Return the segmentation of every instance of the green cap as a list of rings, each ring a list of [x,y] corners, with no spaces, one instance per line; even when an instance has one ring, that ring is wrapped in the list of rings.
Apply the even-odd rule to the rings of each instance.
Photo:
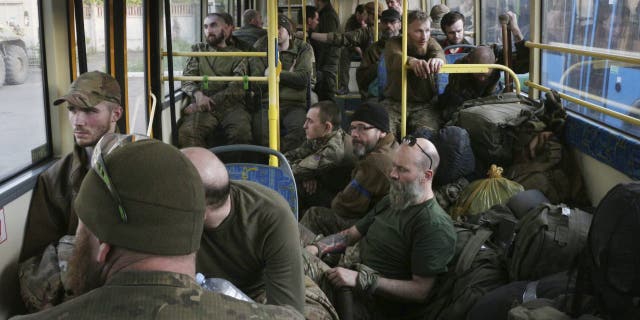
[[[127,222],[122,221],[115,201],[103,181],[94,170],[90,170],[84,179],[74,203],[74,208],[80,220],[101,240],[112,245],[140,252],[158,255],[185,255],[198,250],[203,227],[205,204],[204,188],[200,176],[190,160],[174,147],[156,140],[145,140],[125,145],[116,149],[104,158],[105,165],[113,185],[121,200],[127,215]]]
[[[66,101],[75,106],[91,108],[103,101],[109,101],[120,105],[121,101],[121,94],[120,87],[117,81],[108,74],[98,71],[93,71],[82,74],[72,83],[68,93],[52,102],[54,105],[58,105]]]

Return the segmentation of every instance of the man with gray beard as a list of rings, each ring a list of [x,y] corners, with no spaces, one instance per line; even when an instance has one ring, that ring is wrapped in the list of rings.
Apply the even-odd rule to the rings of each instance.
[[[319,207],[310,207],[299,222],[313,233],[326,235],[335,233],[351,226],[361,218],[378,202],[389,192],[389,179],[388,175],[391,170],[391,153],[397,146],[394,135],[389,132],[389,118],[385,109],[377,103],[363,103],[354,113],[351,117],[350,133],[352,138],[353,153],[358,159],[352,172],[350,181],[341,192],[334,197],[331,203],[331,208]]]
[[[349,288],[353,290],[354,312],[366,319],[372,316],[388,319],[421,319],[428,304],[427,299],[438,275],[447,271],[447,265],[454,255],[456,236],[451,219],[437,203],[432,188],[432,180],[440,159],[434,145],[426,139],[407,136],[394,154],[390,176],[391,182],[388,196],[384,198],[362,219],[353,226],[341,232],[321,239],[306,246],[305,272],[312,269],[325,271],[321,274],[316,274],[316,279],[324,290],[329,282],[333,288]],[[316,258],[327,254],[344,252],[346,247],[357,244],[360,248],[360,263],[350,266],[332,268],[317,266],[323,262]]]

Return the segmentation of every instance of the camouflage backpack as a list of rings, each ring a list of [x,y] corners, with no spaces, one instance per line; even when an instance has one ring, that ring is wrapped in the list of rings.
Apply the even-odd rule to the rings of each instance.
[[[522,218],[516,226],[516,235],[510,256],[509,274],[512,280],[535,280],[547,275],[568,270],[585,245],[592,215],[579,209],[571,209],[562,204],[556,205],[545,203],[533,209]]]
[[[430,297],[425,319],[465,319],[467,314],[478,299],[488,292],[508,282],[508,275],[501,258],[501,252],[489,240],[492,234],[490,230],[476,226],[459,224],[456,228],[457,235],[456,248],[456,253],[449,265],[446,273],[438,276],[437,283]]]

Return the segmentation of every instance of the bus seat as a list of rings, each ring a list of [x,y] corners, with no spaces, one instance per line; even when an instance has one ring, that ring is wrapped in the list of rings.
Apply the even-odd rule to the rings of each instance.
[[[246,180],[258,183],[268,187],[278,192],[288,202],[297,221],[298,219],[298,199],[296,185],[293,173],[289,164],[283,154],[275,150],[266,147],[253,145],[230,145],[211,148],[210,151],[217,155],[227,152],[233,152],[245,154],[249,154],[254,153],[266,155],[272,155],[278,157],[279,167],[273,167],[268,165],[256,163],[225,163],[230,179],[235,180]]]
[[[438,94],[443,94],[446,87],[448,83],[448,78],[449,74],[445,73],[439,73],[437,81],[438,87]],[[463,52],[459,53],[445,54],[446,64],[453,64],[459,59],[467,55],[469,52]],[[443,49],[446,53],[446,50],[458,48],[475,48],[475,45],[459,44],[461,45],[454,45],[448,46]]]

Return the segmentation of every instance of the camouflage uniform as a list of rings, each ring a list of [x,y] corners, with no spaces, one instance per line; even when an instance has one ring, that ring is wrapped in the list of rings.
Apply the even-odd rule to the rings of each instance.
[[[360,92],[364,100],[365,99],[370,98],[369,87],[373,81],[377,79],[378,73],[378,67],[380,59],[385,47],[386,41],[385,39],[381,39],[370,46],[364,51],[362,60],[356,72],[356,78]]]
[[[303,126],[306,116],[306,112],[308,104],[307,97],[308,89],[317,83],[313,63],[314,59],[312,46],[297,38],[292,38],[289,49],[280,51],[279,57],[282,64],[282,70],[280,78],[279,104],[281,125],[283,126],[281,144],[281,151],[287,151],[297,147],[303,143],[305,136]],[[265,115],[267,110],[261,114],[260,129],[253,128],[261,135],[255,139],[264,145],[268,145],[268,119]],[[255,48],[259,51],[266,51],[268,39],[264,37],[255,42]],[[267,58],[262,58],[260,68],[264,71],[268,65]],[[268,103],[263,102],[264,107],[268,107]]]
[[[318,84],[315,90],[319,97],[319,100],[331,100],[335,97],[336,85],[336,79],[340,55],[339,50],[330,44],[311,40],[311,43],[317,51],[316,60],[317,58]],[[337,14],[331,3],[327,1],[326,7],[319,11],[319,23],[316,32],[323,33],[337,32],[340,27],[339,19]]]
[[[356,55],[357,53],[354,48],[342,48],[340,53],[339,78],[339,89],[348,91],[350,75],[349,73],[352,56]],[[345,25],[344,29],[346,33],[356,30],[361,29],[362,25],[356,20],[355,14],[350,16]],[[360,47],[363,53],[367,47]],[[369,43],[366,44],[368,47]]]
[[[180,120],[178,130],[179,134],[178,143],[180,147],[188,147],[192,146],[211,147],[214,143],[212,138],[220,125],[223,129],[227,144],[248,144],[252,142],[251,123],[251,117],[245,105],[245,93],[242,82],[224,82],[216,81],[204,82],[183,81],[182,90],[193,99],[194,92],[199,91],[212,99],[215,105],[211,112],[198,112],[184,115]],[[188,76],[241,76],[248,75],[248,61],[241,57],[190,57],[187,61],[183,75]],[[192,46],[193,52],[240,51],[236,46],[228,46],[221,49],[212,47],[206,43],[198,43]]]
[[[357,162],[351,176],[352,180],[332,201],[331,208],[313,207],[306,212],[300,223],[316,234],[329,235],[345,229],[349,227],[368,212],[378,201],[389,192],[389,179],[388,175],[391,170],[391,153],[398,145],[393,134],[387,134],[384,138],[380,139],[373,150],[362,159]]]
[[[325,137],[312,140],[307,140],[299,147],[284,154],[289,161],[298,185],[299,207],[303,210],[313,206],[329,206],[333,198],[344,186],[348,181],[349,173],[353,167],[354,160],[352,154],[351,137],[341,129],[337,129]],[[317,180],[317,186],[315,194],[308,194],[304,188],[301,188],[302,182],[308,180]]]
[[[238,29],[233,32],[233,36],[237,38],[247,44],[251,46],[259,39],[267,35],[267,31],[264,29],[251,24],[247,24]]]
[[[441,125],[440,111],[433,104],[433,99],[437,97],[437,74],[430,74],[427,79],[418,78],[410,69],[407,73],[407,122],[408,128],[407,132],[411,132],[421,128],[426,128],[432,130],[438,130]],[[401,119],[401,71],[404,66],[402,64],[402,54],[401,37],[396,37],[387,41],[385,48],[384,54],[387,71],[387,82],[384,94],[386,98],[382,103],[389,113],[390,127],[392,133],[398,133]],[[409,60],[414,59],[420,59],[427,60],[431,58],[439,58],[445,61],[445,57],[442,49],[435,39],[429,38],[427,45],[427,54],[419,57],[414,48],[409,45],[408,52]]]
[[[183,274],[157,271],[121,271],[111,277],[105,285],[56,307],[34,314],[16,317],[11,319],[142,319],[150,318],[159,319],[270,319],[303,319],[301,314],[289,307],[271,306],[245,302],[223,295],[203,290],[191,277]]]

